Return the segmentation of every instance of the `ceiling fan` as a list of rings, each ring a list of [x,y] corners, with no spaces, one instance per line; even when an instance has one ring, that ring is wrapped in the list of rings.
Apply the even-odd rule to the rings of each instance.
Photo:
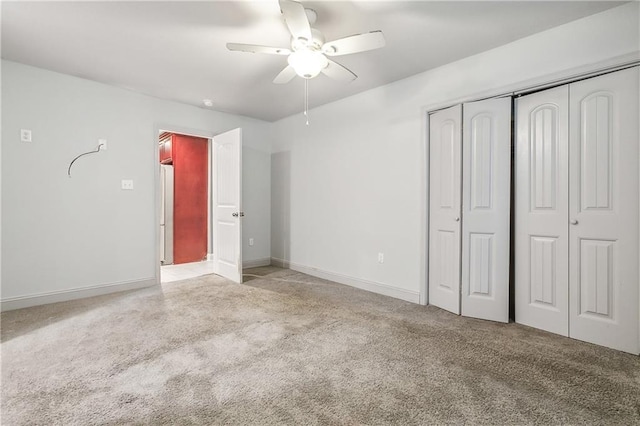
[[[288,83],[297,75],[306,79],[314,78],[321,72],[331,78],[343,81],[351,81],[357,78],[356,74],[328,57],[357,53],[383,47],[386,43],[382,31],[376,31],[351,36],[328,42],[320,31],[311,27],[315,23],[317,16],[315,11],[311,9],[305,9],[301,3],[291,0],[279,0],[280,8],[287,26],[292,36],[291,48],[282,48],[248,44],[232,43],[227,43],[227,48],[232,51],[259,53],[288,56],[288,65],[272,81],[277,84]]]

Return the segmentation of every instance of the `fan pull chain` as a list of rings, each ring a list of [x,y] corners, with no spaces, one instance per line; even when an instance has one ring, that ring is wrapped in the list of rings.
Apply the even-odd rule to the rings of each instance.
[[[305,85],[304,104],[304,114],[306,118],[306,123],[307,127],[309,125],[308,106],[308,84],[309,80],[307,79],[305,79]]]

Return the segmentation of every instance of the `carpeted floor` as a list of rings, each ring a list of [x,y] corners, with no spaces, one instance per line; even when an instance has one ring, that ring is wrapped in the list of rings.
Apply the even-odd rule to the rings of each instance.
[[[2,384],[2,425],[177,424],[350,424],[599,424],[640,425],[640,358],[513,324],[506,325],[458,317],[434,307],[420,306],[310,277],[293,271],[269,267],[249,270],[262,278],[250,278],[241,286],[212,275],[154,288],[3,313],[1,318]]]

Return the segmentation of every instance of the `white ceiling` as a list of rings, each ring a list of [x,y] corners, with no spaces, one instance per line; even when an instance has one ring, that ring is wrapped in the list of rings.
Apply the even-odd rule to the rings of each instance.
[[[20,2],[2,1],[2,58],[126,88],[157,97],[200,106],[205,98],[213,99],[212,109],[273,121],[303,110],[303,80],[297,77],[287,85],[275,85],[271,81],[286,64],[286,57],[232,52],[224,47],[227,42],[247,43],[289,47],[289,34],[281,17],[277,0],[174,2],[150,2]],[[534,33],[622,4],[610,1],[510,1],[500,2],[478,1],[301,1],[305,6],[316,10],[318,18],[314,27],[322,31],[328,40],[374,30],[382,30],[388,43],[383,49],[334,58],[360,76],[352,83],[340,83],[321,75],[309,82],[310,107],[323,104],[433,68],[507,43]]]

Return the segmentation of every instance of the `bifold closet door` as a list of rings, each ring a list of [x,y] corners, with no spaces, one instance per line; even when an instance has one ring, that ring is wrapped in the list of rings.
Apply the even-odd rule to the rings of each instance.
[[[511,98],[499,98],[464,104],[463,110],[462,225],[462,284],[461,307],[462,315],[496,321],[508,322],[509,308],[510,207],[511,169]]]
[[[517,139],[515,227],[516,253],[516,321],[521,323],[578,339],[637,354],[640,350],[639,285],[639,248],[640,192],[638,106],[640,73],[637,67],[588,79],[520,98],[517,102]]]
[[[639,71],[637,67],[570,84],[570,166],[569,257],[570,273],[569,336],[578,339],[637,354],[640,352],[639,331],[639,210],[639,140],[638,117]]]
[[[460,305],[461,211],[461,126],[462,106],[459,105],[431,114],[429,120],[429,235],[429,303],[460,315]]]
[[[515,308],[516,322],[567,336],[568,332],[568,216],[568,115],[568,86],[563,86],[516,99],[516,115],[517,119],[515,179],[515,277],[516,283]]]

